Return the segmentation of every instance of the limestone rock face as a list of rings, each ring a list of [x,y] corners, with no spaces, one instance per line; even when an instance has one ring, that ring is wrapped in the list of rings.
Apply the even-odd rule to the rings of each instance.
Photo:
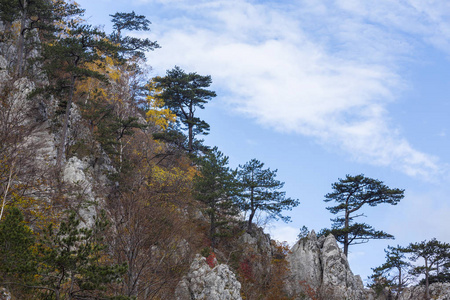
[[[93,179],[87,171],[90,167],[88,162],[80,159],[76,157],[71,157],[67,162],[64,167],[63,175],[64,181],[74,185],[81,194],[79,196],[85,200],[92,202],[96,200],[95,196],[92,189],[92,183]],[[80,214],[85,224],[88,228],[94,224],[95,209],[91,206],[80,209]]]
[[[450,283],[434,283],[429,286],[430,295],[431,299],[440,300],[450,300]],[[411,300],[424,299],[425,291],[425,286],[417,286],[415,287],[409,287],[404,290],[400,296],[398,300]]]
[[[306,295],[305,288],[310,289],[310,293],[314,293],[316,297],[327,299],[343,299],[360,300],[373,299],[373,295],[369,292],[365,290],[361,278],[353,274],[349,266],[347,259],[338,245],[335,239],[332,235],[318,239],[313,230],[307,237],[302,239],[294,245],[287,257],[291,272],[286,287],[287,291],[291,296],[299,298]]]
[[[346,257],[338,246],[337,242],[333,236],[329,235],[325,239],[321,249],[322,271],[323,269],[322,286],[326,289],[333,293],[346,298],[357,299],[366,299],[365,290],[361,279],[359,275],[353,275]]]
[[[301,240],[293,246],[290,253],[286,258],[290,266],[291,274],[288,284],[289,286],[289,290],[296,290],[299,285],[299,282],[307,282],[312,288],[317,289],[320,287],[322,280],[321,253],[319,243],[315,233],[312,231],[307,238]]]
[[[11,294],[4,288],[0,288],[0,300],[11,300]]]
[[[7,61],[4,57],[0,55],[0,82],[2,82],[6,81],[8,77],[7,66],[8,65]]]
[[[385,300],[392,299],[387,291],[385,291],[378,295],[372,290],[365,289],[360,276],[352,274],[348,261],[332,235],[325,237],[318,238],[313,230],[307,237],[302,239],[295,244],[286,258],[289,264],[290,271],[290,275],[286,283],[286,289],[290,296],[300,299],[311,299],[308,295],[318,299],[337,300],[345,299],[348,300]],[[450,283],[437,283],[430,285],[430,299],[445,300],[450,300]],[[407,287],[397,300],[413,300],[424,299],[425,291],[425,286]]]
[[[270,235],[266,234],[262,228],[253,225],[253,229],[251,233],[246,232],[239,238],[239,242],[246,256],[249,257],[255,256],[259,259],[252,259],[252,272],[256,278],[260,278],[266,274],[269,274],[271,270],[270,267],[270,261],[272,257],[273,251],[271,243]]]
[[[237,280],[234,274],[226,264],[220,264],[212,268],[207,264],[205,258],[197,255],[192,264],[188,273],[178,285],[175,294],[175,299],[180,300],[238,300],[242,299],[240,295],[241,284]]]

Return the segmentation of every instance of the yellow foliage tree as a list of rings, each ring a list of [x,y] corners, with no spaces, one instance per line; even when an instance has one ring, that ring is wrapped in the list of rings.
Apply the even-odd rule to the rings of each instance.
[[[146,115],[147,121],[157,126],[162,130],[166,130],[170,123],[176,121],[176,115],[168,108],[164,108],[165,103],[158,95],[162,92],[161,87],[157,87],[153,80],[147,84],[148,94],[146,99],[147,101],[147,109]]]

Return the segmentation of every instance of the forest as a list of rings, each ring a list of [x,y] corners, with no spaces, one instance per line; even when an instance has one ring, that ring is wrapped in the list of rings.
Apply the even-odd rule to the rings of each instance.
[[[109,33],[87,23],[83,17],[84,9],[75,3],[62,0],[0,0],[0,285],[15,299],[173,299],[177,285],[189,269],[196,254],[201,254],[212,268],[218,263],[228,264],[240,283],[242,299],[297,299],[283,290],[290,270],[285,257],[290,252],[287,244],[271,240],[270,255],[243,246],[239,238],[245,234],[256,238],[265,235],[255,220],[260,214],[271,220],[290,221],[284,212],[300,205],[300,201],[285,194],[283,181],[277,179],[277,171],[255,158],[234,168],[229,167],[228,157],[213,145],[206,145],[202,137],[210,131],[208,121],[200,118],[198,112],[218,95],[210,88],[213,78],[175,66],[163,76],[150,78],[145,53],[161,47],[156,41],[134,37],[132,33],[149,31],[151,23],[146,17],[132,12],[118,12],[110,16],[113,31]],[[332,205],[326,209],[335,216],[332,227],[320,230],[318,237],[333,234],[347,257],[349,247],[375,239],[392,239],[393,235],[356,221],[361,208],[387,204],[396,205],[404,196],[404,190],[387,186],[381,181],[358,174],[347,175],[333,184],[323,200]],[[394,295],[400,295],[405,287],[416,284],[425,286],[426,299],[432,299],[427,288],[434,282],[450,282],[450,244],[432,239],[403,246],[390,246],[385,250],[386,262],[373,270],[369,288],[378,291],[388,290]],[[305,227],[299,232],[299,240],[305,239],[310,231]]]

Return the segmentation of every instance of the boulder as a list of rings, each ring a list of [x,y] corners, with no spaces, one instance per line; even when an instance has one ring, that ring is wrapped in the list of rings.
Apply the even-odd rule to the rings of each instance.
[[[287,283],[289,291],[295,291],[300,287],[300,283],[306,283],[314,289],[318,289],[321,286],[323,274],[321,264],[321,257],[320,244],[314,231],[312,231],[307,237],[300,240],[295,244],[286,258],[290,267],[291,274]]]
[[[230,270],[228,266],[224,264],[218,264],[211,268],[207,263],[205,258],[199,255],[197,255],[193,262],[187,275],[181,280],[176,289],[175,295],[175,299],[180,300],[241,300],[240,291],[241,285],[237,280],[234,273]]]
[[[360,276],[353,274],[351,270],[347,259],[338,245],[336,240],[333,235],[318,238],[313,230],[308,236],[298,241],[292,248],[286,258],[289,264],[290,273],[286,285],[286,289],[289,295],[298,299],[307,296],[311,298],[328,299],[344,299],[359,300],[374,299],[373,293],[365,289]]]

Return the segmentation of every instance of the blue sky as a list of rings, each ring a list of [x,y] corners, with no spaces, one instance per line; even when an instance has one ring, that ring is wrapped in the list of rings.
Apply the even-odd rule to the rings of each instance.
[[[327,210],[322,196],[331,191],[331,184],[347,174],[362,174],[384,181],[388,186],[405,189],[405,197],[398,206],[382,205],[364,210],[367,216],[363,221],[396,236],[395,241],[372,241],[367,244],[350,247],[350,262],[353,272],[365,278],[384,261],[384,248],[389,244],[405,245],[433,237],[450,243],[450,178],[449,174],[450,56],[450,2],[443,0],[401,0],[397,1],[333,0],[262,1],[250,0],[164,0],[78,0],[79,5],[87,9],[86,17],[91,24],[105,24],[105,30],[110,31],[109,14],[134,11],[147,17],[152,23],[152,32],[138,35],[158,41],[162,48],[148,54],[148,62],[152,69],[152,75],[164,75],[166,70],[178,65],[186,71],[213,76],[212,88],[218,95],[200,114],[211,126],[211,134],[205,138],[208,145],[216,145],[228,156],[233,167],[255,158],[265,162],[266,166],[278,170],[278,179],[284,181],[288,196],[300,199],[302,205],[288,213],[292,218],[292,223],[272,223],[266,227],[275,238],[293,243],[302,225],[317,231],[330,225],[332,216]]]

